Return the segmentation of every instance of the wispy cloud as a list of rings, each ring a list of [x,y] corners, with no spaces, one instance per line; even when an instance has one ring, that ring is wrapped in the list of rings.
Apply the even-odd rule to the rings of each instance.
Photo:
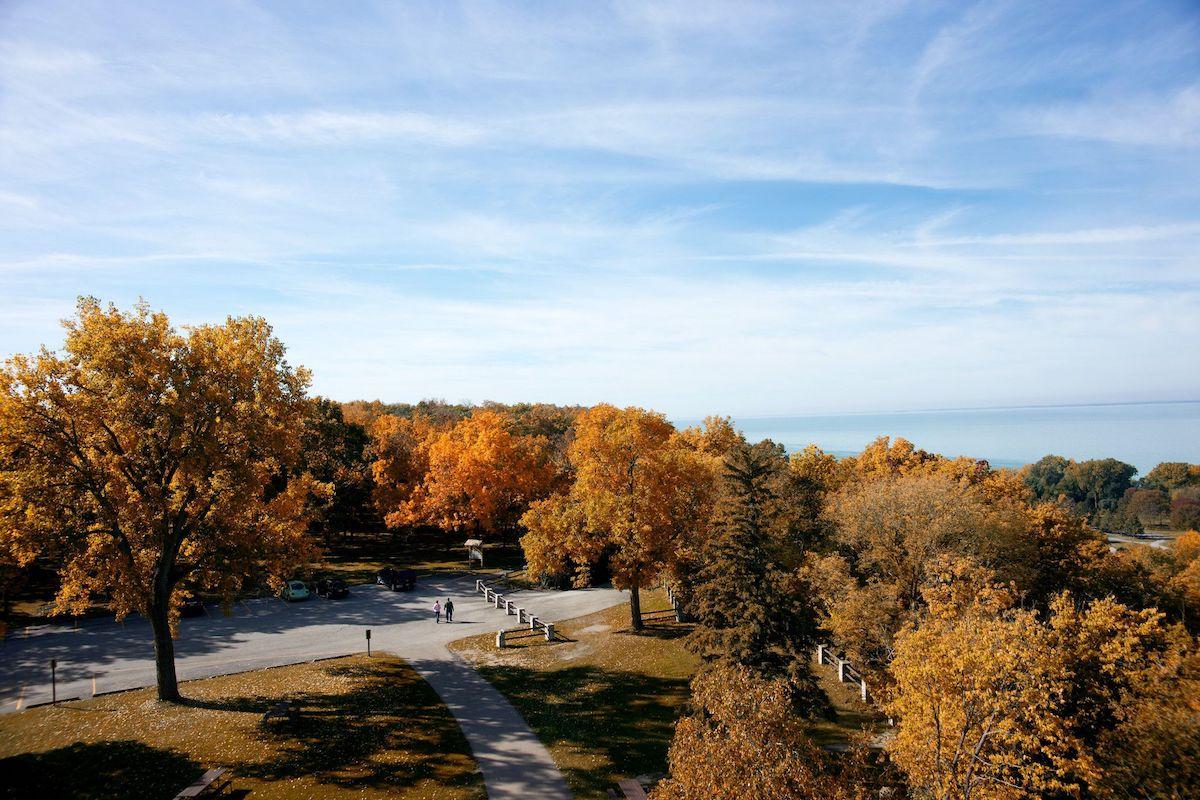
[[[1005,1],[936,5],[905,1],[865,3],[616,2],[558,6],[481,2],[371,5],[332,11],[280,2],[104,5],[15,0],[0,10],[0,333],[0,352],[27,350],[58,337],[57,320],[81,292],[129,302],[141,294],[187,323],[230,313],[266,313],[331,394],[643,402],[674,411],[780,411],[861,404],[949,405],[988,401],[1037,380],[1037,397],[1097,390],[1173,393],[1195,377],[1170,362],[1197,340],[1200,210],[1200,12],[1163,0],[1130,7]]]

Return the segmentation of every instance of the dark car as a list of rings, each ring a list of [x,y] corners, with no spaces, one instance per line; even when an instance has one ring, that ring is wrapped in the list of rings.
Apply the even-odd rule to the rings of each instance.
[[[320,596],[330,599],[341,599],[349,596],[349,589],[346,583],[340,579],[334,578],[321,578],[316,583],[316,593]]]
[[[394,591],[414,589],[416,583],[416,571],[409,569],[399,569],[392,567],[385,567],[377,572],[376,582]]]
[[[202,616],[205,612],[203,604],[198,598],[193,595],[189,595],[182,603],[180,607],[180,615],[183,617],[191,617]]]

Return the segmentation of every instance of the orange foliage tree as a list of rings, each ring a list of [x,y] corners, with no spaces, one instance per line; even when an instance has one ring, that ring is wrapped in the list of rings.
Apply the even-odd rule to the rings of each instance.
[[[266,574],[275,580],[314,552],[306,533],[314,481],[294,474],[300,458],[308,372],[287,365],[284,348],[261,318],[239,318],[178,332],[164,315],[139,304],[130,314],[82,298],[75,319],[67,322],[63,351],[12,357],[0,371],[0,537],[8,550],[26,554],[52,546],[63,563],[56,610],[81,612],[94,594],[107,594],[118,617],[137,611],[146,615],[153,629],[159,698],[178,700],[172,632],[181,581],[220,590],[228,599],[245,576]]]
[[[476,410],[471,416],[433,437],[427,448],[428,465],[423,481],[415,487],[400,517],[401,521],[434,525],[448,531],[494,534],[511,530],[531,503],[546,496],[552,488],[557,474],[546,437],[514,434],[505,415],[493,410]]]

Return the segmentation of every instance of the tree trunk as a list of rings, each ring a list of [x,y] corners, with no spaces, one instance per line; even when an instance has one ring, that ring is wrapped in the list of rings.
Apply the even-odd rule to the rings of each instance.
[[[631,622],[632,629],[636,631],[644,630],[644,626],[641,613],[639,588],[636,583],[631,587],[630,600]]]
[[[174,658],[174,645],[168,620],[169,592],[167,598],[157,599],[152,603],[149,614],[154,636],[156,676],[158,698],[163,701],[179,702],[181,698],[178,687]]]

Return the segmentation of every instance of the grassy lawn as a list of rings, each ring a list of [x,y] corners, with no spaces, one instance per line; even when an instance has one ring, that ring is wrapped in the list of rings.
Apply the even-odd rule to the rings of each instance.
[[[160,704],[150,688],[0,716],[0,797],[87,798],[94,800],[168,800],[210,767],[223,766],[234,770],[234,789],[253,798],[383,798],[481,800],[486,797],[482,779],[459,728],[432,689],[400,659],[358,656],[189,682],[180,687],[188,700],[184,705]],[[281,697],[299,703],[300,719],[260,725],[261,714]]]
[[[312,567],[312,574],[337,576],[351,583],[372,582],[379,568],[389,565],[414,569],[419,572],[441,574],[462,572],[468,569],[465,550],[458,539],[447,539],[445,535],[427,536],[406,535],[394,536],[389,532],[353,534],[326,547],[323,559]],[[485,547],[484,570],[511,569],[521,566],[524,561],[523,553],[518,546],[504,547]]]
[[[855,744],[865,739],[869,741],[879,741],[880,737],[887,736],[890,729],[884,715],[871,706],[862,702],[857,684],[838,682],[836,668],[828,665],[819,668],[814,663],[813,668],[821,688],[830,700],[835,717],[828,720],[820,719],[810,722],[809,735],[821,746],[841,746]]]
[[[666,769],[666,756],[675,722],[687,703],[689,680],[698,662],[684,649],[681,639],[692,626],[676,624],[663,610],[668,608],[663,592],[644,593],[642,606],[647,612],[647,631],[631,633],[627,604],[555,625],[565,641],[548,642],[535,636],[517,641],[514,647],[496,650],[494,633],[462,640],[451,646],[469,661],[512,702],[546,745],[578,798],[608,798],[606,790],[619,778],[663,774]]]

